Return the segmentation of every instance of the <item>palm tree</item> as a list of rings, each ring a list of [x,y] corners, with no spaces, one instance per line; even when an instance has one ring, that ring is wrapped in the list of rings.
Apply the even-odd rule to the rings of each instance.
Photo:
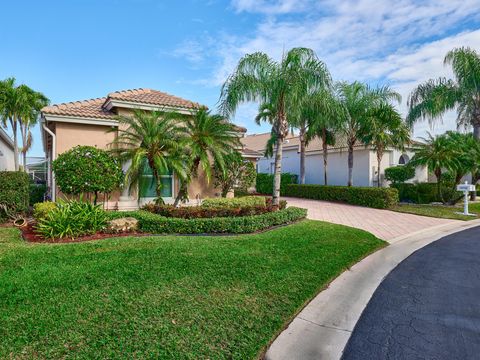
[[[239,149],[241,145],[233,124],[225,120],[223,116],[212,114],[205,109],[201,109],[190,116],[185,116],[182,122],[186,130],[186,139],[184,151],[186,151],[187,165],[187,176],[180,183],[180,189],[175,201],[175,207],[179,202],[188,198],[188,185],[190,181],[198,176],[198,168],[202,170],[207,182],[210,182],[212,175],[212,169],[214,165],[221,171],[225,171],[225,160],[226,156]]]
[[[161,175],[173,171],[183,180],[186,176],[184,159],[182,152],[186,137],[186,131],[180,124],[175,114],[160,112],[148,112],[136,110],[133,116],[120,116],[116,119],[119,123],[118,135],[111,144],[111,151],[117,154],[122,161],[131,163],[125,175],[125,184],[131,188],[138,185],[147,165],[151,169],[155,183],[155,187],[158,200],[161,201]],[[110,131],[117,131],[115,128]]]
[[[381,163],[384,153],[387,148],[395,148],[403,150],[405,145],[410,142],[410,129],[403,120],[403,118],[394,106],[388,103],[384,103],[379,106],[372,109],[368,114],[366,126],[363,127],[361,139],[364,144],[372,145],[376,152],[377,162],[377,186],[381,187],[380,175],[381,171]]]
[[[10,125],[13,134],[14,150],[14,165],[15,171],[19,171],[18,134],[18,123],[20,114],[21,97],[15,82],[15,78],[11,77],[0,82],[0,116],[3,126]]]
[[[408,122],[412,124],[420,119],[427,119],[431,122],[440,118],[447,110],[457,109],[457,126],[473,126],[474,137],[480,141],[480,55],[474,50],[467,47],[456,48],[447,53],[444,60],[444,65],[451,65],[455,79],[439,78],[435,80],[431,79],[415,88],[409,98],[408,104],[409,106]]]
[[[401,98],[399,94],[391,89],[387,86],[384,87],[372,88],[365,84],[358,82],[348,83],[342,82],[337,84],[336,89],[339,100],[343,105],[345,116],[340,125],[341,131],[346,138],[348,150],[348,186],[353,186],[353,174],[354,148],[360,138],[365,126],[367,126],[369,115],[374,108],[379,106],[383,103],[393,100],[400,102]]]
[[[273,109],[275,118],[272,127],[272,134],[276,136],[275,157],[275,166],[272,204],[278,207],[280,196],[281,167],[283,144],[289,130],[289,120],[299,117],[302,107],[302,98],[311,91],[325,86],[330,83],[330,77],[324,63],[320,61],[311,49],[301,48],[294,48],[283,55],[280,62],[276,62],[264,53],[260,52],[245,55],[239,62],[233,74],[231,74],[222,87],[220,99],[220,110],[227,117],[232,117],[240,104],[251,101],[269,105]]]
[[[28,151],[31,147],[33,139],[31,132],[31,127],[37,123],[41,109],[49,104],[49,100],[44,94],[35,91],[25,85],[21,85],[17,88],[21,95],[22,101],[19,119],[20,132],[22,139],[22,147],[20,150],[22,154],[24,170],[26,171],[26,156]]]
[[[414,156],[410,162],[414,167],[419,165],[426,166],[435,175],[437,182],[437,193],[442,202],[445,202],[442,192],[442,177],[445,171],[449,172],[455,170],[459,165],[458,152],[456,148],[452,146],[452,142],[445,134],[434,137],[429,133],[427,139],[423,139],[425,143],[418,148]]]

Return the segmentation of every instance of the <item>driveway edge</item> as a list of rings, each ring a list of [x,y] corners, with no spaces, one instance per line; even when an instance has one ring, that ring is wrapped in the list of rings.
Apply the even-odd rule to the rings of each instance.
[[[390,245],[370,255],[344,272],[331,283],[328,288],[318,294],[294,319],[289,325],[274,341],[265,354],[265,359],[269,360],[312,359],[340,359],[344,348],[361,314],[375,291],[385,277],[401,262],[417,250],[447,235],[480,225],[480,219],[458,223],[448,223],[394,239]]]

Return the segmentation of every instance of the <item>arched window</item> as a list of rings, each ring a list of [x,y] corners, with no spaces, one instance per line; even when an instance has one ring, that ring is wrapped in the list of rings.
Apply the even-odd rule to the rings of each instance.
[[[408,163],[410,159],[407,154],[402,154],[399,159],[399,165],[404,165],[408,164]]]

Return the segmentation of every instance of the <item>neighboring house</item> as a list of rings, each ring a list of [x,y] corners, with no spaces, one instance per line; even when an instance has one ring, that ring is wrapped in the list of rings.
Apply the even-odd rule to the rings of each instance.
[[[372,147],[367,147],[362,144],[356,144],[354,151],[353,182],[354,186],[377,186],[377,174],[378,168],[376,154]],[[336,146],[328,146],[328,162],[327,166],[328,178],[328,185],[347,185],[348,177],[348,166],[347,159],[348,155],[346,142],[342,139],[337,139]],[[305,167],[306,169],[305,184],[324,184],[324,170],[322,144],[320,139],[316,138],[306,147]],[[299,136],[290,135],[286,139],[283,146],[282,172],[300,175],[300,145]],[[386,186],[384,175],[385,168],[408,163],[414,154],[414,149],[410,147],[403,152],[395,149],[388,149],[384,154],[380,168],[381,185]],[[263,153],[271,133],[263,133],[265,134],[246,135],[241,141],[245,147]],[[257,173],[274,173],[274,158],[263,157],[257,161]],[[426,168],[417,168],[415,177],[411,182],[423,182],[428,180],[428,173]]]
[[[47,162],[47,183],[50,189],[55,189],[50,195],[53,200],[60,195],[55,185],[55,179],[51,169],[51,162],[60,154],[78,145],[90,145],[106,150],[116,136],[116,132],[107,132],[118,127],[116,119],[117,115],[130,115],[137,109],[148,111],[160,110],[165,111],[173,111],[185,114],[190,114],[205,106],[162,92],[149,89],[134,89],[109,93],[106,97],[60,104],[48,106],[42,109],[42,134]],[[152,186],[140,194],[136,191],[129,192],[127,188],[120,193],[111,194],[108,199],[102,199],[109,208],[130,209],[151,201],[156,197],[155,188],[152,181]],[[195,201],[202,198],[219,196],[220,192],[212,186],[213,182],[207,183],[205,177],[201,175],[190,184],[188,191],[190,200]],[[178,179],[174,173],[162,174],[162,196],[167,203],[173,202],[179,188]],[[241,127],[235,127],[239,137],[244,137],[246,129]],[[251,161],[255,161],[255,157],[251,154],[246,153],[245,158]],[[147,170],[143,176],[152,177],[152,173]],[[124,171],[128,165],[124,163]]]
[[[14,156],[14,144],[12,140],[8,135],[4,129],[0,125],[0,171],[15,171]]]

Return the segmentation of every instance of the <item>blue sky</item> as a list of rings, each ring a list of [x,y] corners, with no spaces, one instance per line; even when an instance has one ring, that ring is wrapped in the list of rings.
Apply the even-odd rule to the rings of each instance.
[[[418,82],[434,77],[451,75],[442,63],[445,53],[455,46],[470,46],[480,51],[480,2],[476,0],[424,1],[400,0],[320,1],[300,0],[258,1],[250,0],[216,1],[92,0],[46,1],[8,1],[0,5],[2,16],[0,59],[0,78],[14,76],[18,81],[46,94],[55,103],[105,96],[109,92],[128,88],[148,87],[164,91],[202,103],[214,109],[218,100],[220,86],[243,54],[255,51],[263,51],[278,59],[284,49],[299,46],[312,47],[329,68],[335,80],[360,80],[375,84],[390,84],[403,95],[402,112],[409,93]],[[248,104],[239,109],[234,122],[247,127],[251,134],[268,130],[253,123],[256,105]],[[446,114],[443,124],[436,125],[434,132],[441,132],[454,127],[454,114]],[[35,129],[35,142],[30,155],[43,155],[39,131]],[[430,130],[427,123],[417,125],[415,134],[419,136]]]

